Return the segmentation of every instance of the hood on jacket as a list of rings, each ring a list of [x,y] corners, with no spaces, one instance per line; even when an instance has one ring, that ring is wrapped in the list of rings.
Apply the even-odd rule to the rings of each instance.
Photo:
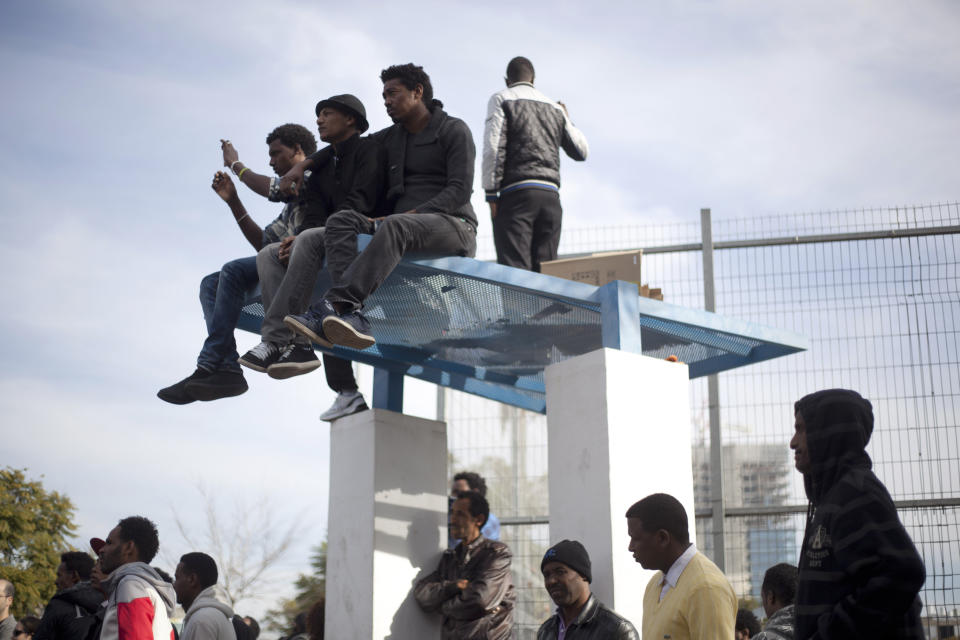
[[[874,421],[871,403],[854,391],[842,389],[822,390],[805,396],[795,403],[795,412],[801,415],[806,426],[806,441],[810,462],[810,470],[804,474],[804,484],[807,497],[815,505],[844,473],[854,468],[872,468],[871,460],[865,449],[873,432]]]
[[[55,594],[52,599],[61,600],[72,605],[76,605],[89,612],[93,612],[97,610],[104,599],[103,593],[93,587],[89,581],[80,581],[74,585]]]
[[[126,563],[118,568],[111,573],[108,584],[108,593],[113,593],[121,580],[128,576],[135,576],[147,582],[155,589],[166,608],[168,617],[172,615],[176,602],[176,595],[172,585],[164,580],[154,569],[147,564],[142,562]]]
[[[198,611],[205,608],[213,608],[222,612],[228,620],[232,620],[234,613],[229,598],[223,588],[218,585],[212,585],[199,593],[191,605],[184,618],[184,626],[188,622],[193,615]]]

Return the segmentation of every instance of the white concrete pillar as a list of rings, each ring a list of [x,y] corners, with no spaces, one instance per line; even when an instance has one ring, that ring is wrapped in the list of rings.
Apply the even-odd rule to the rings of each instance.
[[[331,423],[330,497],[329,502],[326,627],[327,638],[391,638],[395,640],[434,638],[440,637],[440,615],[423,613],[412,597],[412,587],[419,574],[433,572],[446,541],[447,496],[446,487],[447,444],[445,423],[423,419],[375,408]]]
[[[549,366],[545,373],[547,393],[550,544],[563,539],[581,540],[591,557],[593,578],[592,590],[600,600],[641,628],[643,592],[653,572],[642,570],[627,549],[629,541],[625,513],[631,504],[652,493],[660,492],[672,494],[685,506],[690,523],[691,540],[695,540],[688,366],[618,350],[602,349]]]

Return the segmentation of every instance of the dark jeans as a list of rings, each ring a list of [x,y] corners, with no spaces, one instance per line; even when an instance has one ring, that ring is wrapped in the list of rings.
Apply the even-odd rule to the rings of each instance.
[[[243,307],[248,297],[252,295],[259,281],[256,266],[256,257],[252,256],[231,261],[223,265],[221,271],[208,275],[202,279],[200,287],[200,300],[207,326],[208,335],[199,354],[197,362],[199,367],[212,371],[216,370],[241,371],[238,361],[234,332]]]
[[[494,237],[498,263],[528,270],[540,272],[540,263],[556,259],[560,239],[562,210],[558,192],[544,189],[526,188],[508,192],[500,197],[496,216],[493,221]]]
[[[413,214],[394,214],[386,217],[376,229],[368,217],[350,210],[335,213],[327,220],[325,242],[328,268],[334,284],[325,295],[325,299],[351,310],[360,309],[364,302],[390,274],[406,253],[415,252],[440,256],[474,256],[476,251],[476,231],[471,224],[460,218],[442,214],[421,213]],[[361,233],[373,233],[372,239],[363,252],[357,253],[357,235]]]

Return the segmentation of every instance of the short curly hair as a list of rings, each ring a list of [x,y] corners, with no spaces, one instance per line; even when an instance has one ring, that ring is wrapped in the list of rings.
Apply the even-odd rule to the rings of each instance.
[[[434,100],[432,84],[429,76],[422,67],[411,63],[393,65],[381,71],[380,78],[383,83],[393,79],[398,79],[408,89],[412,91],[416,89],[417,85],[421,85],[423,89],[422,101],[431,112],[435,106],[443,106],[439,100]]]
[[[69,572],[76,572],[81,580],[88,580],[95,563],[95,560],[86,553],[79,551],[70,551],[61,553],[60,557],[61,561]]]
[[[457,498],[457,500],[467,499],[469,503],[469,511],[472,517],[478,517],[482,516],[483,520],[480,526],[485,526],[489,518],[490,511],[488,502],[483,495],[476,491],[467,491],[461,493]]]
[[[292,149],[299,145],[305,155],[312,155],[317,149],[317,143],[315,138],[309,130],[302,126],[297,124],[288,123],[277,127],[267,136],[266,141],[268,145],[275,140],[279,140],[284,145]]]
[[[155,557],[159,547],[158,531],[155,524],[147,518],[140,516],[130,516],[119,521],[120,537],[125,541],[133,541],[138,551],[138,559],[143,562],[148,563]]]
[[[465,480],[470,490],[476,491],[485,497],[486,496],[487,488],[484,478],[475,472],[467,471],[463,471],[456,474],[453,479],[455,482],[459,480]]]

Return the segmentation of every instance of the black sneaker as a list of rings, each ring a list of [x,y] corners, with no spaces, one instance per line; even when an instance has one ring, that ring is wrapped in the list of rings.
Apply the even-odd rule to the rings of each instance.
[[[370,333],[370,323],[360,311],[352,311],[341,315],[329,315],[323,321],[323,330],[328,340],[337,345],[344,346],[360,350],[365,349],[376,343],[375,339]]]
[[[197,399],[188,394],[185,388],[186,384],[192,381],[201,379],[209,376],[213,373],[199,367],[191,375],[172,385],[162,389],[157,392],[157,397],[171,404],[182,405],[194,402]]]
[[[321,363],[310,344],[291,343],[284,347],[278,360],[267,368],[267,373],[271,378],[284,379],[308,373],[320,367]]]
[[[276,362],[280,355],[280,351],[278,345],[271,342],[263,341],[248,351],[238,360],[239,364],[258,372],[266,372],[269,366]]]
[[[298,334],[308,337],[315,343],[328,348],[334,346],[324,333],[323,324],[325,318],[337,313],[326,299],[321,299],[320,301],[310,306],[303,314],[286,316],[283,321],[288,328]]]
[[[241,371],[236,372],[220,370],[200,379],[188,382],[185,386],[186,392],[197,400],[208,401],[240,395],[248,390],[248,386]]]

